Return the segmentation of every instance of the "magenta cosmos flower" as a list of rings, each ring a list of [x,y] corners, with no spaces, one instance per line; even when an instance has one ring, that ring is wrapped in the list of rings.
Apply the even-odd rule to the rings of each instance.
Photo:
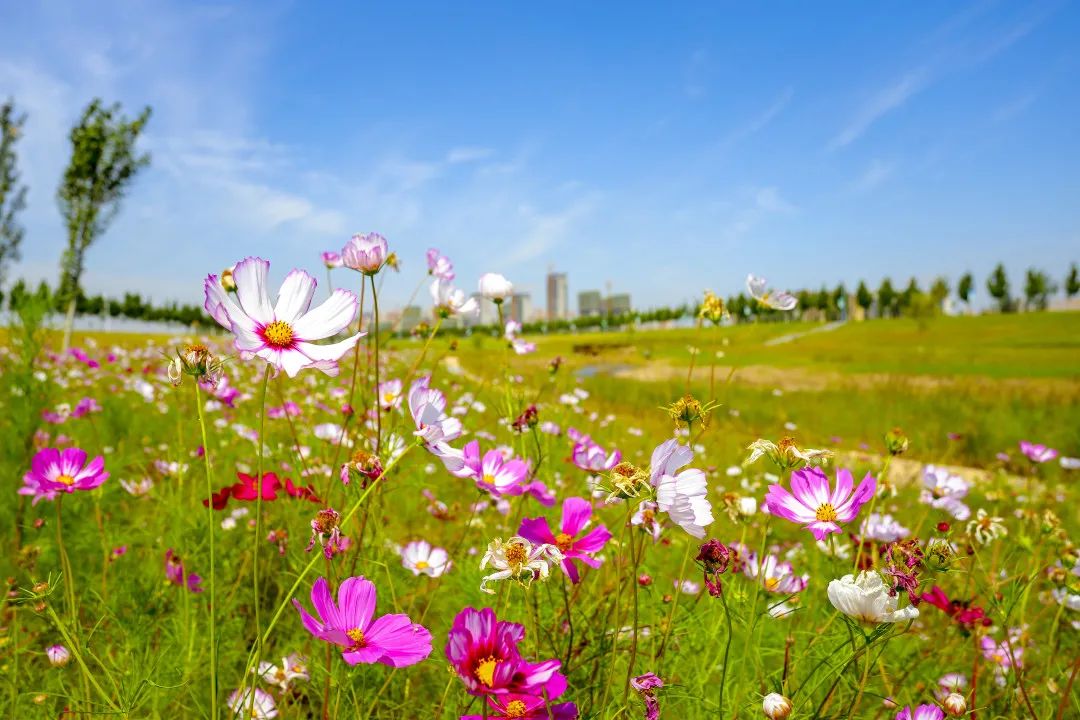
[[[523,695],[556,697],[566,689],[566,678],[558,671],[561,664],[559,660],[553,659],[534,664],[522,659],[517,644],[524,638],[525,628],[519,624],[497,620],[495,613],[489,607],[479,610],[469,607],[458,613],[449,632],[445,653],[471,695]]]
[[[395,667],[402,667],[415,664],[427,658],[431,652],[431,636],[429,631],[421,625],[413,624],[406,614],[387,614],[372,621],[377,597],[375,585],[363,576],[346,578],[341,584],[336,605],[330,591],[326,579],[320,577],[313,585],[310,598],[321,620],[313,618],[297,600],[292,599],[307,630],[315,636],[343,648],[342,657],[350,665],[376,662]]]
[[[932,704],[923,704],[912,710],[909,706],[905,706],[896,716],[895,720],[944,720],[945,714],[943,710],[937,706]]]
[[[1038,463],[1042,463],[1050,461],[1054,459],[1058,456],[1058,451],[1041,444],[1032,443],[1028,441],[1021,441],[1019,445],[1021,452],[1033,462]]]
[[[487,701],[491,710],[482,715],[463,715],[460,720],[499,720],[508,719],[563,720],[576,720],[579,716],[576,705],[572,702],[562,703],[550,703],[541,696],[534,696],[509,693],[511,694],[487,696]],[[549,700],[553,699],[549,691]]]
[[[504,496],[517,496],[526,492],[529,473],[529,466],[526,461],[518,458],[507,459],[498,449],[492,449],[481,455],[479,441],[469,441],[463,448],[460,459],[451,458],[443,461],[455,476],[474,480],[478,488],[486,491],[496,498]]]
[[[97,456],[87,465],[87,452],[76,448],[69,448],[62,451],[54,448],[45,448],[38,452],[31,461],[31,470],[24,475],[24,486],[18,490],[18,494],[34,496],[33,505],[43,499],[53,500],[59,492],[71,493],[77,490],[90,490],[99,486],[110,476],[104,469],[104,456]]]
[[[344,266],[372,276],[379,271],[389,256],[388,241],[381,235],[377,233],[359,233],[352,236],[342,250],[341,255]]]
[[[293,377],[302,369],[316,368],[331,376],[337,376],[338,360],[352,348],[365,333],[359,333],[336,343],[318,345],[311,342],[331,337],[346,329],[357,314],[359,304],[355,293],[341,289],[335,290],[326,301],[314,309],[310,308],[317,282],[314,277],[302,270],[293,270],[286,277],[279,290],[277,303],[272,305],[268,294],[267,279],[270,263],[260,258],[250,257],[238,262],[233,271],[236,288],[235,299],[223,289],[216,275],[209,275],[204,283],[205,309],[217,322],[231,331],[235,337],[234,345],[244,359],[258,357]]]
[[[849,523],[856,517],[861,506],[871,499],[876,490],[876,480],[868,473],[853,492],[853,481],[851,473],[845,469],[838,469],[836,489],[831,490],[828,477],[820,468],[812,467],[796,471],[791,476],[791,493],[778,484],[770,485],[765,501],[766,507],[771,514],[802,524],[811,531],[817,540],[824,540],[829,533],[841,533],[840,523]]]
[[[519,535],[535,543],[554,545],[565,555],[561,567],[574,584],[579,582],[579,571],[573,560],[579,561],[593,568],[598,568],[602,562],[593,556],[602,549],[613,535],[603,524],[599,525],[581,537],[576,537],[582,533],[589,523],[593,509],[590,502],[580,497],[570,497],[563,502],[560,532],[556,535],[552,530],[546,518],[528,518],[523,520],[518,531]]]
[[[615,449],[608,455],[603,448],[592,441],[587,436],[575,443],[572,452],[572,462],[579,468],[588,472],[599,473],[611,470],[621,459],[621,452]]]

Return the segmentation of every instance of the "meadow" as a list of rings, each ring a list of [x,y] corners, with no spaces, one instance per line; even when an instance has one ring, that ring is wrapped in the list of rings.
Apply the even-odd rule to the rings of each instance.
[[[1080,313],[1058,313],[878,320],[829,326],[796,321],[568,335],[442,337],[438,322],[411,337],[371,332],[357,341],[348,293],[312,289],[315,306],[329,297],[337,341],[292,362],[287,357],[311,313],[281,303],[254,331],[244,325],[259,311],[258,274],[237,267],[234,284],[212,275],[207,310],[230,329],[186,337],[76,334],[68,352],[30,316],[9,328],[0,347],[0,467],[8,481],[2,622],[3,711],[7,717],[510,718],[1080,718],[1080,570],[1076,505],[1080,442]],[[371,302],[384,261],[363,264],[334,281]],[[434,289],[436,315],[469,312],[463,298]]]

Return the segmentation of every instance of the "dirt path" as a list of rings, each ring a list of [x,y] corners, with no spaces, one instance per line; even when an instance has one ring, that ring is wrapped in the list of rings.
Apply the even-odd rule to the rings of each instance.
[[[768,339],[763,344],[766,346],[773,346],[785,344],[806,336],[812,334],[833,331],[847,323],[844,321],[834,321],[811,329],[806,331],[792,333]]]

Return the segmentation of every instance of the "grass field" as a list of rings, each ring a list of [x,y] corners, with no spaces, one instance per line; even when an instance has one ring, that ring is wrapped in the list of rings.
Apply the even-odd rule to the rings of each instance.
[[[497,337],[395,339],[367,337],[332,380],[313,370],[264,380],[264,363],[231,357],[224,366],[228,385],[198,390],[190,376],[175,388],[166,376],[167,357],[181,338],[94,334],[75,336],[79,355],[35,351],[34,340],[55,347],[55,335],[25,336],[16,328],[3,338],[1,468],[11,484],[2,513],[9,548],[2,573],[9,578],[0,639],[6,690],[0,698],[6,716],[230,717],[229,694],[257,684],[260,704],[242,716],[296,718],[562,717],[607,718],[646,717],[650,703],[659,703],[663,718],[763,717],[763,696],[776,692],[791,699],[794,718],[895,718],[900,705],[943,705],[949,673],[970,715],[983,718],[1080,717],[1077,548],[1077,470],[1024,457],[1019,441],[1043,442],[1069,457],[1080,455],[1080,314],[1036,313],[1022,315],[873,321],[830,328],[801,323],[540,337],[533,353],[516,355]],[[698,540],[676,522],[675,511],[657,512],[656,535],[629,521],[645,496],[605,504],[615,476],[572,460],[590,445],[578,433],[648,473],[653,448],[674,437],[693,448],[691,467],[704,471],[713,520],[704,531],[733,551],[718,598],[704,590]],[[341,649],[306,630],[291,600],[312,611],[312,582],[324,576],[333,588],[360,574],[377,587],[377,615],[403,613],[431,634],[431,655],[407,667],[343,659]],[[804,448],[831,449],[830,483],[840,467],[877,479],[866,506],[823,544],[796,522],[762,512],[770,484],[792,489],[793,467],[778,468],[765,458],[743,467],[751,441],[789,436]],[[464,432],[448,444],[459,449],[469,440],[529,463],[528,480],[543,482],[554,497],[550,507],[532,493],[484,491],[417,442],[407,399],[372,412],[375,378],[410,381],[429,373]],[[546,582],[491,581],[495,595],[481,593],[481,560],[493,539],[510,540],[525,518],[545,517],[556,527],[564,500],[592,497],[592,527],[604,524],[612,536],[574,584],[554,562]],[[525,626],[515,652],[531,663],[557,659],[566,681],[529,686],[528,704],[484,703],[499,668],[518,661],[496,653],[455,664],[444,650],[456,616],[466,607],[492,607],[499,618]],[[914,599],[938,586],[956,603],[944,611],[927,599],[902,623],[862,622],[837,610],[828,587],[857,567],[896,583],[898,567],[915,582]],[[77,447],[103,459],[110,477],[99,487],[37,502],[15,493],[40,449]],[[253,502],[235,491],[220,510],[201,501],[261,467],[282,479],[275,497]],[[920,496],[925,464],[952,466],[968,515]],[[330,559],[308,546],[312,520],[325,506],[338,510],[349,545]],[[403,566],[402,547],[420,539],[447,550],[452,566],[436,578]],[[377,456],[386,476],[342,485],[340,466],[363,448]],[[686,395],[717,403],[707,421],[678,426],[663,408]],[[304,658],[302,674],[286,680],[250,672],[261,661],[278,664],[292,653]],[[898,544],[883,522],[860,531],[866,516],[888,512],[916,543]],[[882,438],[901,427],[911,445],[893,460]],[[535,403],[538,424],[517,433],[509,424]],[[638,691],[630,680],[651,671],[664,686]],[[70,660],[52,663],[45,648],[63,644]],[[207,341],[213,351],[235,356],[223,335]],[[376,632],[366,627],[353,649],[376,645]],[[893,602],[910,608],[908,586],[898,585]],[[199,593],[187,589],[191,573],[200,575]],[[960,609],[984,613],[970,622]]]

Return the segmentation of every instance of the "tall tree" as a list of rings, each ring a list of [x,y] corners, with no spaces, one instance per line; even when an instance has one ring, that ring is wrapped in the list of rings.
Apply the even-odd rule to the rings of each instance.
[[[862,308],[864,312],[868,312],[873,302],[874,297],[871,291],[869,290],[864,281],[860,281],[856,291],[856,303]]]
[[[86,251],[104,232],[118,213],[122,197],[140,170],[150,163],[150,154],[137,152],[135,146],[150,116],[151,110],[147,106],[133,121],[122,116],[119,103],[107,107],[96,98],[85,109],[80,120],[70,133],[72,156],[58,190],[57,197],[68,235],[68,247],[63,256],[58,292],[60,301],[68,305],[63,344],[65,350],[69,343]]]
[[[887,317],[892,315],[895,307],[897,296],[890,279],[886,277],[882,282],[877,292],[878,306],[878,313],[879,317]]]
[[[1009,312],[1012,305],[1009,282],[1003,264],[999,263],[991,274],[987,281],[987,289],[989,293],[997,302],[1001,312]]]
[[[15,147],[27,116],[16,114],[13,100],[8,100],[0,106],[0,286],[3,285],[7,263],[19,260],[19,247],[24,235],[24,229],[17,223],[17,214],[25,208],[27,189],[25,185],[20,185]]]
[[[1078,267],[1076,263],[1072,263],[1069,275],[1066,277],[1065,284],[1065,290],[1066,296],[1070,299],[1079,293],[1080,293],[1080,273],[1078,273]]]
[[[1026,303],[1025,309],[1029,310],[1033,308],[1041,310],[1045,310],[1048,304],[1048,298],[1056,289],[1048,275],[1041,271],[1032,268],[1027,271],[1024,290]]]
[[[974,288],[974,281],[970,272],[966,272],[960,279],[957,288],[957,292],[959,297],[966,305],[970,306],[970,298]]]
[[[935,306],[941,307],[943,303],[950,293],[950,288],[948,280],[943,276],[939,276],[934,281],[929,291],[930,299]]]

